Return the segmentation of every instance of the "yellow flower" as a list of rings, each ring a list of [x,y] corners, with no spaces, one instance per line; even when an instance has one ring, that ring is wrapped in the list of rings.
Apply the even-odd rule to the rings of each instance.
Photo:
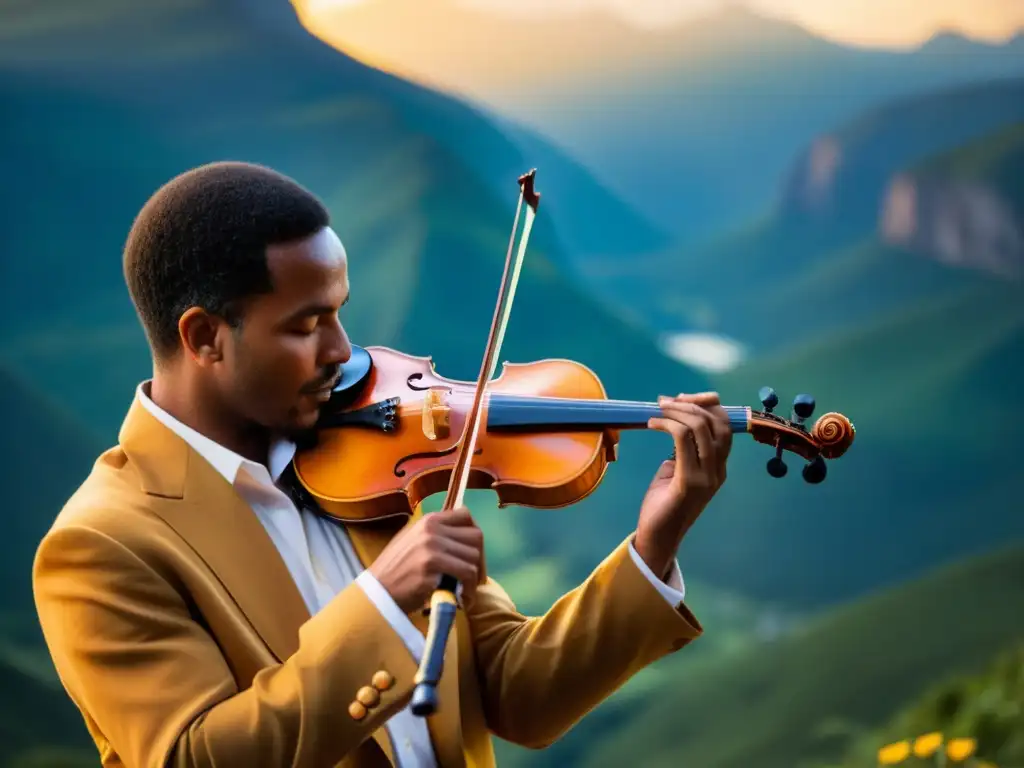
[[[958,762],[964,760],[974,754],[977,744],[976,740],[972,738],[957,738],[949,741],[947,745],[947,755],[953,760]]]
[[[892,765],[900,763],[910,755],[910,742],[905,740],[903,741],[894,743],[881,748],[878,752],[878,760],[883,765]]]
[[[914,743],[914,754],[918,757],[924,758],[932,755],[941,747],[943,740],[943,734],[940,732],[932,732],[918,737]]]

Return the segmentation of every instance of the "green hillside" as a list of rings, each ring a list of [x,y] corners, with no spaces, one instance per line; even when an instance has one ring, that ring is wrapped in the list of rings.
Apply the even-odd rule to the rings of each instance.
[[[96,766],[96,753],[89,754],[90,739],[78,712],[60,685],[46,655],[8,647],[6,643],[0,643],[0,759],[0,766],[8,768],[83,768],[88,765]]]
[[[1010,608],[1024,604],[1024,548],[1017,547],[969,560],[838,609],[805,626],[799,634],[747,651],[743,656],[700,666],[686,664],[686,650],[662,665],[657,690],[617,711],[617,724],[602,736],[593,731],[579,734],[586,746],[586,759],[575,764],[595,768],[626,765],[635,760],[638,745],[644,745],[644,768],[673,768],[682,764],[714,768],[793,768],[797,766],[821,766],[839,756],[843,742],[823,735],[840,724],[856,729],[878,726],[908,701],[950,674],[978,672],[997,653],[1024,639],[1024,613]]]
[[[726,401],[739,402],[758,386],[771,385],[781,394],[783,409],[797,392],[809,392],[819,400],[818,414],[835,409],[853,418],[859,433],[851,452],[830,466],[830,478],[812,491],[799,478],[800,459],[790,459],[791,473],[769,494],[758,481],[769,452],[746,451],[735,458],[733,476],[751,477],[748,482],[730,484],[721,493],[719,511],[704,522],[691,562],[703,577],[760,596],[787,595],[798,604],[812,604],[912,576],[924,568],[996,545],[1007,537],[1024,536],[1024,520],[1018,512],[1016,485],[1022,455],[1017,437],[1024,428],[1024,416],[1000,405],[1014,402],[1024,383],[1024,309],[1019,300],[1019,284],[972,270],[947,267],[924,254],[911,253],[865,238],[811,257],[807,249],[804,268],[773,275],[760,290],[737,291],[731,306],[766,320],[758,338],[766,340],[753,358],[714,381]],[[1002,168],[1014,168],[1024,155],[1018,129],[981,140],[950,155],[930,159],[921,169],[947,181],[992,170],[992,189],[1011,190],[1014,176],[999,177]],[[798,558],[781,554],[777,542],[784,539],[803,554]],[[725,279],[734,276],[729,259],[722,259]],[[998,408],[999,418],[975,417]],[[817,573],[815,580],[806,579],[808,568]],[[870,569],[850,565],[870,562]]]
[[[1002,412],[999,418],[971,417],[1013,401],[1024,379],[1024,313],[1013,285],[967,285],[958,292],[883,313],[867,326],[821,337],[774,356],[749,362],[715,382],[726,400],[734,401],[749,391],[751,382],[770,384],[785,396],[808,391],[818,399],[819,413],[836,409],[854,419],[858,439],[847,455],[831,463],[829,479],[811,489],[799,478],[800,459],[787,458],[791,471],[770,494],[757,481],[771,452],[747,452],[736,456],[732,477],[747,476],[752,480],[727,486],[721,493],[719,513],[708,518],[700,537],[722,547],[694,552],[694,567],[714,581],[731,575],[730,584],[763,595],[787,594],[794,601],[812,603],[911,576],[929,565],[996,544],[1006,537],[1024,535],[1024,522],[1015,499],[1021,454],[1016,442],[1024,421],[1014,408]],[[776,542],[785,537],[801,556],[781,552]]]
[[[5,584],[0,596],[0,616],[32,610],[30,586],[31,566],[36,546],[59,509],[89,471],[100,450],[100,443],[61,402],[63,384],[55,391],[40,393],[0,363],[0,408],[5,415],[4,429],[0,435],[0,452],[4,457],[3,470],[6,512],[3,531],[4,548],[0,563],[0,583]]]
[[[0,595],[0,766],[26,748],[51,744],[88,744],[87,735],[76,709],[63,691],[45,651],[34,615],[31,592],[31,565],[36,547],[60,507],[85,476],[99,451],[98,441],[61,405],[59,394],[41,396],[0,364],[0,406],[5,414],[5,426],[0,443],[4,464],[6,507],[3,554],[0,560],[0,581],[5,585]]]

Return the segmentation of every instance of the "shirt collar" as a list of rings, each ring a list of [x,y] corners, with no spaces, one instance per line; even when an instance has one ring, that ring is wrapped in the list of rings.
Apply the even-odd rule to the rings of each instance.
[[[143,406],[161,423],[180,437],[213,466],[232,486],[239,480],[239,470],[245,468],[250,476],[256,479],[267,476],[268,470],[271,484],[277,481],[294,456],[296,449],[295,443],[282,438],[274,440],[269,448],[267,466],[256,463],[221,445],[184,424],[154,403],[145,391],[149,381],[139,383],[136,391],[137,397]]]

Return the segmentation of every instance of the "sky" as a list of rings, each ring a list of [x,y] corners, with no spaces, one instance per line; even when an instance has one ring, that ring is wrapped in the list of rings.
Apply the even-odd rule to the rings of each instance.
[[[999,41],[1024,28],[1024,0],[747,0],[751,8],[792,20],[825,37],[853,44],[902,47],[917,44],[939,31],[954,29],[974,38]],[[642,27],[661,27],[679,23],[723,4],[729,0],[455,0],[462,6],[499,15],[531,16],[538,19],[574,15],[600,9],[627,23]],[[293,0],[314,15],[372,3],[383,4],[388,0]],[[420,0],[426,5],[434,0]]]

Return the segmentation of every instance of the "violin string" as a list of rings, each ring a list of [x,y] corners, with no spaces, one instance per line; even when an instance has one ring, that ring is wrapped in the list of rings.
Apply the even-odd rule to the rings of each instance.
[[[531,395],[523,395],[516,393],[491,392],[484,395],[487,400],[500,398],[510,404],[549,404],[601,403],[618,406],[626,405],[631,406],[657,407],[657,402],[651,402],[595,398],[570,398],[555,396]],[[466,396],[472,397],[469,393],[464,393],[460,390],[457,390],[448,397],[456,402],[462,402]]]
[[[657,408],[659,404],[652,402],[618,400],[595,398],[567,398],[552,396],[523,395],[502,393],[485,393],[483,401],[488,402],[500,398],[500,405],[512,407],[518,406],[533,407],[570,407],[577,405],[590,406],[596,404],[600,407],[611,406],[618,407]],[[458,391],[443,398],[442,403],[464,404],[473,402],[473,394]]]
[[[536,398],[527,395],[518,401],[505,395],[499,395],[503,399],[495,405],[504,411],[523,411],[534,410],[549,411],[553,410],[570,412],[595,409],[613,411],[620,413],[656,413],[660,409],[656,403],[588,399]],[[404,404],[398,408],[402,414],[422,412],[423,401]],[[472,402],[472,398],[456,397],[445,398],[442,404],[455,405],[466,405]],[[725,411],[745,410],[746,406],[723,406]],[[492,405],[490,397],[485,399],[485,405]]]
[[[655,404],[630,403],[618,404],[600,400],[582,400],[565,400],[549,402],[528,401],[524,402],[506,401],[495,403],[485,400],[485,406],[497,407],[503,410],[545,410],[567,411],[600,409],[622,412],[655,412],[659,407]],[[444,401],[440,405],[467,405],[471,403],[471,399],[452,398]],[[400,411],[422,411],[423,401],[416,403],[411,403],[400,406]]]
[[[503,408],[555,408],[559,409],[579,407],[584,408],[603,408],[647,410],[658,409],[659,405],[655,402],[634,401],[591,398],[568,398],[498,393],[489,393],[484,396],[485,403],[489,403],[495,399],[499,400],[498,405]],[[441,404],[464,404],[473,402],[472,395],[458,392],[442,399]],[[744,406],[722,406],[726,410],[746,407]],[[418,408],[422,406],[422,400],[409,405]]]

